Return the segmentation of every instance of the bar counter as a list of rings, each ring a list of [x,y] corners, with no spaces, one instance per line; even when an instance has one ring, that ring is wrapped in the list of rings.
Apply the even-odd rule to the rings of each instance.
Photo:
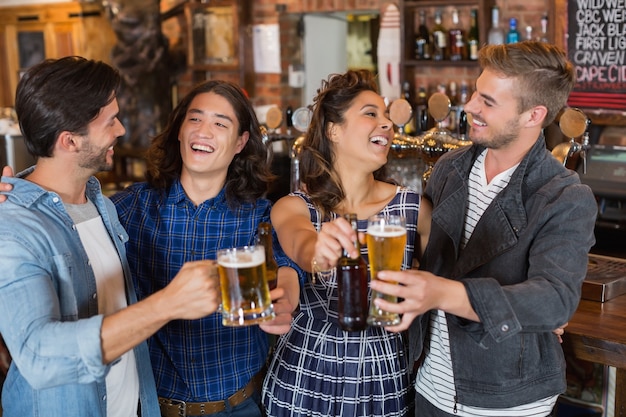
[[[577,358],[588,361],[616,367],[615,417],[626,417],[626,294],[602,303],[597,301],[581,300],[578,308],[565,330],[563,343],[570,345],[563,347],[571,349]]]

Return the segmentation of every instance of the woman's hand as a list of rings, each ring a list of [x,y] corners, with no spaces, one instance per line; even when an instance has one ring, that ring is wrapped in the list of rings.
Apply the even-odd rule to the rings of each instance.
[[[341,217],[328,222],[323,223],[315,244],[315,250],[313,259],[313,263],[319,272],[330,270],[336,266],[338,261],[342,254],[344,249],[348,250],[350,257],[355,258],[359,256],[353,243],[357,237],[348,221]]]

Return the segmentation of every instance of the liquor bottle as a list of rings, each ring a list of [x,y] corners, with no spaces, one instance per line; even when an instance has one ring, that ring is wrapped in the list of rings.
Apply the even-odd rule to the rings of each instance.
[[[462,80],[460,85],[458,105],[460,106],[464,106],[469,100],[469,88],[468,84],[466,80]]]
[[[494,5],[491,11],[492,21],[492,25],[488,33],[488,43],[496,45],[505,43],[505,34],[504,30],[500,27],[499,16],[500,11],[498,7]]]
[[[338,317],[339,323],[342,329],[348,331],[360,331],[366,329],[367,325],[368,307],[368,284],[367,265],[360,255],[360,244],[358,238],[353,242],[359,254],[357,258],[351,258],[345,248],[337,266],[338,306]],[[352,226],[353,230],[358,234],[357,223],[357,217],[355,213],[350,213],[343,216]]]
[[[470,27],[467,38],[467,56],[470,61],[475,61],[478,59],[479,39],[479,34],[477,20],[477,9],[471,9],[470,14]]]
[[[449,59],[452,61],[459,61],[464,59],[465,45],[465,35],[463,31],[460,26],[459,13],[457,9],[452,9],[452,25],[448,31],[449,44]]]
[[[457,130],[457,135],[458,139],[463,141],[467,140],[467,132],[468,126],[467,113],[463,110],[461,110],[459,114],[459,118]]]
[[[532,26],[528,25],[525,29],[525,35],[524,40],[533,40],[533,30]]]
[[[288,137],[292,137],[293,119],[293,109],[291,105],[288,105],[285,111],[285,116],[286,134]]]
[[[462,80],[460,84],[457,105],[456,103],[457,121],[456,129],[457,137],[461,140],[465,140],[468,128],[467,123],[467,115],[464,109],[465,104],[469,101],[470,95],[469,86],[467,80]]]
[[[448,87],[449,91],[449,95],[448,95],[450,100],[451,106],[456,106],[458,101],[458,97],[457,84],[455,81],[451,81]]]
[[[511,17],[509,23],[509,30],[507,34],[507,44],[519,42],[520,38],[520,36],[519,32],[517,28],[517,19],[513,17]]]
[[[270,290],[276,288],[277,284],[277,276],[278,266],[274,258],[272,243],[273,239],[272,234],[272,228],[271,224],[264,222],[260,222],[258,228],[258,238],[259,244],[263,246],[265,251],[266,273],[266,280]]]
[[[455,128],[457,125],[458,117],[458,108],[457,104],[458,102],[457,89],[457,85],[455,81],[451,81],[448,86],[449,92],[448,96],[450,101],[451,108],[450,106],[450,113],[448,117],[448,126]]]
[[[415,36],[415,60],[429,60],[431,57],[431,53],[430,34],[426,24],[426,14],[425,10],[419,10],[419,24],[417,32]]]
[[[545,13],[542,17],[540,22],[541,26],[541,33],[539,39],[541,42],[545,42],[547,43],[549,42],[548,37],[548,17]]]
[[[425,86],[419,86],[416,102],[416,127],[418,132],[426,132],[429,128],[429,117],[427,105],[427,94]]]
[[[442,23],[442,10],[435,10],[435,24],[432,31],[432,59],[437,61],[446,60],[447,58],[447,52],[448,47],[447,42],[447,32]]]
[[[402,88],[402,97],[410,104],[411,108],[411,117],[408,122],[404,126],[404,133],[410,135],[414,134],[416,129],[415,124],[415,101],[413,95],[413,91],[409,82],[404,80]]]

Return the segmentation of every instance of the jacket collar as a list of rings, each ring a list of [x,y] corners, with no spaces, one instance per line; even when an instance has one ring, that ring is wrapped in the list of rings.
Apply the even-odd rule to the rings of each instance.
[[[544,164],[546,158],[553,158],[545,146],[545,138],[541,135],[522,160],[510,178],[509,185],[498,194],[485,212],[474,230],[470,239],[462,252],[459,247],[463,230],[464,222],[458,220],[465,218],[467,205],[468,175],[476,158],[486,148],[475,145],[463,149],[453,155],[451,163],[456,178],[445,198],[433,214],[433,219],[445,230],[452,241],[459,260],[456,264],[454,275],[459,276],[481,265],[516,244],[520,233],[524,230],[528,221],[524,204],[526,197],[532,193],[561,170],[564,168],[554,159],[554,163]],[[489,245],[485,245],[485,240],[489,240]]]

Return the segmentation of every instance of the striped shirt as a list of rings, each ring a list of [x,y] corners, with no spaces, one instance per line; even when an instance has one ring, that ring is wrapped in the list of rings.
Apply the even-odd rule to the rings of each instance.
[[[468,406],[455,402],[456,394],[450,349],[447,322],[444,311],[438,310],[431,313],[430,322],[430,335],[427,339],[425,349],[426,354],[424,362],[419,369],[415,385],[417,391],[432,404],[440,410],[462,417],[541,417],[549,415],[554,406],[558,396],[550,397],[531,403],[504,409],[490,409]],[[512,167],[496,176],[488,184],[484,165],[484,161],[488,150],[486,148],[477,158],[469,174],[469,187],[468,200],[461,246],[465,247],[471,236],[476,225],[484,212],[501,190],[506,187],[517,165]]]

